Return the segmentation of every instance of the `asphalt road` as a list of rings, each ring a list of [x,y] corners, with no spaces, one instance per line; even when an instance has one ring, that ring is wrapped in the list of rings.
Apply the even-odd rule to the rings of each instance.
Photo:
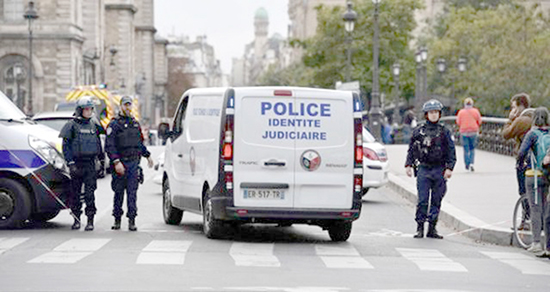
[[[202,233],[201,216],[185,213],[182,224],[175,226],[165,225],[161,213],[162,199],[160,185],[152,183],[153,171],[146,169],[146,183],[140,187],[138,195],[138,232],[128,232],[126,219],[120,231],[112,231],[110,177],[100,180],[96,193],[98,210],[96,229],[92,232],[70,230],[72,220],[67,210],[48,223],[28,226],[20,230],[0,230],[0,291],[286,291],[290,292],[369,291],[550,291],[550,260],[538,259],[519,248],[494,246],[474,242],[442,226],[439,232],[447,236],[442,240],[412,238],[415,227],[413,206],[388,189],[371,190],[365,197],[362,216],[354,224],[351,238],[345,243],[332,243],[326,231],[314,226],[296,225],[289,227],[278,227],[274,225],[253,225],[231,230],[225,240],[208,240]],[[161,149],[153,149],[155,160]]]

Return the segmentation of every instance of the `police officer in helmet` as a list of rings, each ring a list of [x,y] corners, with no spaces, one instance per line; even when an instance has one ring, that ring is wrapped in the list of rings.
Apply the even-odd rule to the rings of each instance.
[[[62,129],[59,136],[63,139],[63,153],[69,167],[71,176],[71,192],[69,203],[75,219],[71,229],[81,229],[80,216],[82,213],[81,189],[84,184],[84,200],[86,205],[85,212],[88,219],[85,230],[90,231],[94,229],[94,215],[96,214],[95,197],[94,193],[97,187],[97,181],[96,160],[102,154],[100,134],[105,132],[101,126],[93,117],[94,106],[93,97],[89,96],[84,96],[77,101],[74,119],[66,123]]]
[[[110,159],[113,168],[111,185],[114,192],[114,200],[113,215],[115,219],[112,229],[117,231],[121,226],[121,218],[124,212],[122,206],[124,199],[124,194],[125,190],[127,194],[127,216],[129,219],[129,231],[136,231],[135,217],[137,216],[137,191],[139,182],[142,177],[142,173],[139,165],[142,156],[147,158],[149,168],[153,167],[153,161],[149,152],[143,142],[144,140],[139,122],[131,115],[133,98],[129,96],[123,96],[120,103],[121,109],[119,115],[112,119],[107,129],[106,150]]]
[[[413,172],[413,168],[417,169],[416,175],[417,179],[418,202],[416,212],[417,232],[413,237],[420,238],[424,237],[424,223],[428,220],[429,228],[426,236],[431,238],[442,239],[443,237],[437,233],[436,226],[440,210],[442,199],[446,192],[446,180],[451,178],[456,161],[455,147],[449,130],[439,123],[443,106],[438,100],[433,99],[426,102],[423,106],[423,111],[425,116],[426,122],[414,130],[410,142],[405,166],[407,175],[412,176]]]

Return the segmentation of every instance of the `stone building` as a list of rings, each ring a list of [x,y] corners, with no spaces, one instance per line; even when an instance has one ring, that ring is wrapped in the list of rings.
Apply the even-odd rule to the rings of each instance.
[[[29,47],[28,21],[22,17],[31,1],[21,0],[0,0],[0,89],[28,113],[53,110],[56,103],[63,101],[65,96],[74,86],[81,85],[105,83],[109,89],[120,94],[137,95],[140,101],[142,118],[147,122],[154,118],[154,90],[161,82],[154,79],[167,73],[154,70],[166,70],[166,66],[155,66],[155,60],[163,59],[155,51],[153,6],[154,0],[46,0],[34,1],[34,7],[39,18],[32,22],[33,42],[32,66],[33,70],[32,83],[32,100],[28,97]]]
[[[262,74],[272,65],[283,67],[289,64],[289,54],[286,40],[280,34],[276,33],[271,37],[268,37],[269,27],[269,19],[267,11],[263,8],[259,8],[255,13],[254,22],[254,37],[253,41],[245,46],[244,54],[242,58],[233,58],[231,81],[231,86],[242,86],[257,85]]]

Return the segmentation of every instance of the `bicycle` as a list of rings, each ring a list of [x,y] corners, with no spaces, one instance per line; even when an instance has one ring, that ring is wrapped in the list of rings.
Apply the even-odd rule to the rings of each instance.
[[[532,230],[529,218],[529,204],[528,199],[526,194],[520,196],[515,205],[513,215],[513,228],[514,238],[521,247],[526,249],[530,247],[533,241],[531,230]]]

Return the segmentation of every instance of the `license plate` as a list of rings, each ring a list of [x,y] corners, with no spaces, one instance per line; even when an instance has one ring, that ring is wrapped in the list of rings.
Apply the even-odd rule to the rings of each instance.
[[[244,188],[243,193],[245,199],[262,199],[268,200],[273,199],[277,200],[278,199],[283,200],[284,198],[284,190],[261,189],[245,189]]]

